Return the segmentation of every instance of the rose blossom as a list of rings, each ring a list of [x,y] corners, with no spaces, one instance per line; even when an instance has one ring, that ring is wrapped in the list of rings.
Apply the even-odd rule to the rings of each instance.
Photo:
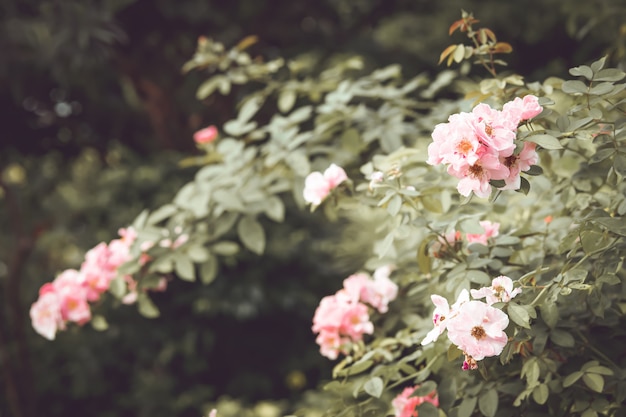
[[[91,319],[91,313],[89,305],[87,301],[87,289],[85,285],[85,278],[80,272],[72,269],[69,269],[64,271],[56,277],[52,284],[53,288],[59,299],[60,303],[62,318],[65,321],[71,321],[82,325]]]
[[[463,112],[449,116],[447,123],[441,123],[435,126],[432,135],[433,141],[428,147],[428,156],[427,163],[433,165],[442,164],[447,165],[448,173],[460,179],[457,189],[463,196],[469,196],[472,192],[481,197],[488,197],[491,192],[490,180],[505,180],[506,189],[520,189],[519,173],[528,169],[536,160],[533,148],[525,146],[521,153],[515,156],[517,128],[520,122],[536,116],[543,110],[535,96],[527,96],[505,104],[502,111],[498,111],[483,103],[475,106],[471,113]]]
[[[38,300],[31,306],[30,312],[30,316],[34,330],[44,337],[50,340],[54,340],[57,330],[64,329],[65,325],[62,318],[61,307],[61,302],[60,298],[50,283],[41,287]]]
[[[521,293],[523,289],[519,288],[513,289],[513,282],[510,277],[500,276],[493,279],[491,287],[484,287],[478,290],[471,290],[472,297],[476,299],[486,298],[486,304],[491,305],[497,302],[508,302],[517,295]]]
[[[329,168],[327,168],[323,174],[319,172],[313,172],[308,175],[305,180],[305,187],[303,191],[303,196],[306,202],[316,206],[320,205],[323,200],[330,194],[330,192],[340,184],[348,179],[344,169],[332,163]]]
[[[344,288],[347,293],[356,300],[366,303],[375,308],[381,313],[386,313],[388,310],[388,303],[396,298],[398,290],[397,285],[388,278],[393,267],[385,266],[377,269],[374,273],[373,280],[368,274],[364,273],[354,274],[344,280]]]
[[[209,143],[214,142],[218,135],[218,129],[213,125],[212,125],[197,131],[194,133],[193,138],[196,144],[200,145]]]
[[[458,313],[459,307],[469,301],[469,292],[464,289],[459,295],[456,302],[451,308],[445,298],[435,294],[431,295],[431,299],[436,308],[433,312],[433,321],[434,327],[426,336],[421,343],[423,346],[431,343],[437,340],[440,335],[446,330],[448,324]]]
[[[500,310],[479,301],[468,301],[460,306],[458,310],[458,314],[448,321],[447,326],[449,340],[465,353],[470,356],[475,360],[481,360],[487,357],[499,355],[502,351],[508,340],[507,336],[504,330],[509,324],[508,316]]]
[[[418,406],[426,402],[432,403],[437,408],[439,405],[438,396],[435,390],[425,396],[411,396],[419,386],[405,388],[402,393],[395,397],[392,403],[395,417],[418,417],[418,413],[416,409]]]
[[[484,229],[484,233],[478,234],[466,234],[466,238],[469,243],[479,243],[486,246],[489,238],[498,236],[500,224],[496,222],[484,221],[480,221],[479,224]]]
[[[335,360],[339,351],[343,351],[343,346],[349,342],[357,342],[362,340],[363,334],[369,334],[373,333],[373,325],[369,320],[369,315],[367,306],[359,302],[350,294],[344,290],[340,290],[334,295],[324,297],[315,312],[312,329],[316,333],[320,333],[316,341],[320,346],[320,351],[323,355]]]

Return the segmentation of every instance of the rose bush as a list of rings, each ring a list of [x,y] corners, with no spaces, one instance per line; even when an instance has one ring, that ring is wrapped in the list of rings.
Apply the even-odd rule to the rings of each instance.
[[[203,71],[209,78],[198,87],[198,99],[236,89],[242,98],[238,115],[221,127],[219,138],[212,132],[204,159],[190,161],[201,165],[194,180],[183,186],[172,202],[152,211],[143,211],[132,224],[133,240],[122,256],[95,262],[107,275],[114,264],[115,276],[91,281],[72,272],[76,297],[91,287],[82,282],[105,282],[113,295],[122,301],[136,290],[139,311],[153,317],[159,312],[145,291],[167,276],[212,283],[224,262],[233,262],[244,250],[260,256],[277,238],[271,230],[289,214],[286,207],[320,207],[313,215],[368,228],[371,235],[364,265],[352,274],[337,293],[323,299],[312,321],[322,355],[339,360],[324,391],[336,400],[325,408],[326,415],[471,416],[553,415],[624,416],[626,374],[623,351],[626,296],[624,261],[626,245],[626,163],[625,72],[608,66],[606,58],[570,69],[572,80],[553,78],[531,82],[516,74],[499,75],[495,66],[504,63],[495,56],[512,51],[487,28],[473,28],[478,21],[466,12],[449,30],[466,33],[472,44],[454,44],[443,52],[440,60],[465,64],[471,59],[486,68],[489,76],[477,82],[464,77],[468,64],[433,84],[424,74],[404,81],[397,65],[362,75],[362,61],[352,57],[317,75],[297,61],[252,59],[240,46],[227,51],[222,45],[202,37],[195,55],[184,67],[184,71]],[[85,322],[89,316],[82,307],[75,317],[65,290],[49,291],[46,285],[32,311],[35,328],[49,338],[68,321]],[[452,81],[465,95],[454,101],[431,99]],[[187,237],[177,244],[154,245],[175,235]],[[349,235],[340,244],[354,248]]]

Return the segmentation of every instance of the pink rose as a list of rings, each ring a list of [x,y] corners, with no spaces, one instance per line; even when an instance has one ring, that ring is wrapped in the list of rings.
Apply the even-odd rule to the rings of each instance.
[[[319,172],[313,172],[308,175],[305,180],[305,186],[303,192],[303,196],[306,202],[316,206],[320,205],[323,200],[329,195],[332,190],[348,179],[344,169],[332,163],[331,166],[325,170],[323,174]]]
[[[486,298],[486,304],[491,305],[497,302],[508,302],[513,298],[522,292],[521,288],[513,289],[513,281],[508,277],[504,276],[500,276],[493,279],[491,287],[484,287],[478,290],[471,290],[472,297],[476,299]]]
[[[200,145],[205,144],[212,143],[218,136],[218,132],[217,128],[213,125],[211,125],[194,133],[193,138],[196,143]]]
[[[500,224],[498,223],[493,223],[489,221],[480,221],[480,225],[484,228],[484,233],[478,234],[466,234],[466,238],[469,243],[479,243],[486,246],[488,239],[494,237],[498,236]]]
[[[458,314],[447,323],[448,339],[457,346],[457,347],[475,360],[481,360],[487,357],[499,355],[508,341],[508,337],[504,331],[509,323],[508,316],[500,310],[479,301],[468,301],[460,306],[458,310]]]
[[[395,397],[392,403],[395,417],[418,417],[418,413],[416,409],[418,406],[426,402],[432,403],[437,408],[439,405],[438,396],[436,390],[424,396],[411,396],[419,386],[405,388],[402,393]]]
[[[57,331],[65,327],[61,311],[61,300],[54,290],[51,284],[46,284],[41,288],[39,298],[31,307],[30,312],[30,316],[34,330],[47,339],[54,340]]]

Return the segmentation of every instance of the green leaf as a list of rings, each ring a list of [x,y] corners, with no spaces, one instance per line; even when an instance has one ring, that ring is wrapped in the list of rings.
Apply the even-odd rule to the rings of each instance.
[[[485,233],[485,229],[480,224],[478,218],[469,218],[460,222],[459,227],[461,231],[465,233],[476,234],[480,234]]]
[[[592,72],[591,68],[585,65],[580,65],[582,66],[575,67],[570,69],[569,72],[572,76],[583,76],[589,80],[592,80],[594,77],[593,70]]]
[[[588,90],[588,86],[581,81],[577,80],[571,80],[563,82],[562,87],[562,91],[568,94],[575,94],[579,93],[586,94]]]
[[[492,388],[480,395],[478,402],[479,409],[485,417],[492,417],[496,414],[498,407],[498,395],[496,390]]]
[[[594,373],[602,375],[606,375],[609,376],[614,374],[614,373],[610,368],[603,366],[598,365],[596,366],[592,366],[585,370],[589,373]]]
[[[477,401],[477,397],[465,397],[459,406],[458,409],[457,417],[470,417],[472,414],[476,406]]]
[[[543,174],[543,170],[540,166],[536,165],[532,165],[527,171],[523,171],[528,175],[535,176],[541,175]]]
[[[414,390],[410,397],[422,397],[427,395],[431,393],[436,390],[437,390],[437,384],[433,381],[425,381],[425,382],[421,384],[418,388]]]
[[[616,82],[622,80],[626,75],[623,71],[615,68],[606,68],[608,69],[603,69],[597,72],[593,78],[594,81],[603,81]]]
[[[612,92],[615,87],[612,83],[608,82],[604,82],[594,86],[589,90],[589,94],[594,95],[603,95]]]
[[[361,360],[350,367],[339,371],[336,374],[336,376],[344,376],[355,375],[363,372],[369,369],[373,364],[373,360]]]
[[[126,293],[126,284],[123,278],[121,277],[115,277],[110,283],[109,288],[109,292],[115,296],[116,298],[121,299]]]
[[[602,161],[606,159],[616,153],[616,150],[613,148],[608,148],[604,149],[601,149],[596,152],[591,158],[589,161],[590,164],[594,164]]]
[[[417,412],[418,417],[439,417],[439,409],[432,404],[428,402],[425,402],[421,404],[416,408]]]
[[[545,301],[539,307],[540,312],[541,316],[548,327],[553,328],[555,327],[559,319],[559,311],[557,306],[555,302]]]
[[[560,329],[553,329],[550,334],[550,340],[554,343],[559,346],[566,347],[574,347],[575,343],[575,339],[570,333]]]
[[[605,56],[593,62],[590,66],[595,75],[596,72],[597,73],[604,67],[607,56]]]
[[[598,413],[594,410],[590,408],[587,408],[581,415],[581,417],[598,417]]]
[[[525,328],[530,328],[530,316],[526,309],[515,303],[511,302],[507,307],[507,311],[509,316],[513,322]]]
[[[280,93],[278,100],[278,109],[283,113],[289,112],[293,107],[296,101],[297,96],[295,91],[291,90],[285,90]]]
[[[376,398],[380,398],[384,388],[384,384],[383,380],[379,377],[373,377],[366,382],[363,387],[366,393],[367,393],[371,396]]]
[[[144,227],[149,214],[149,211],[146,209],[141,212],[135,219],[132,223],[132,224],[135,229],[143,229]]]
[[[520,187],[519,191],[523,193],[524,195],[528,195],[528,193],[530,190],[530,185],[529,181],[525,178],[524,177],[520,177]]]
[[[196,97],[198,100],[202,100],[208,97],[218,88],[222,94],[228,94],[230,90],[230,83],[227,77],[221,75],[217,75],[207,80],[200,85],[196,93]]]
[[[108,329],[108,323],[104,316],[99,315],[95,315],[90,322],[92,327],[97,331],[104,331]]]
[[[221,241],[216,243],[212,247],[212,251],[216,254],[223,256],[231,256],[235,254],[239,251],[239,245],[234,242],[228,241]]]
[[[147,225],[154,225],[170,217],[178,211],[178,207],[173,204],[167,204],[160,207],[154,211],[148,216],[147,221]]]
[[[468,270],[466,273],[466,278],[470,281],[474,283],[485,285],[490,285],[491,281],[491,277],[486,273],[482,271],[478,270]]]
[[[260,255],[264,252],[266,241],[265,231],[260,223],[252,216],[245,216],[240,219],[237,227],[237,231],[240,239],[244,246],[256,254]]]
[[[622,153],[623,152],[618,152],[615,156],[613,166],[616,172],[620,174],[622,177],[626,177],[626,154]]]
[[[263,103],[263,97],[260,95],[255,95],[244,102],[239,112],[237,119],[239,121],[243,124],[248,122],[258,111]]]
[[[453,361],[461,356],[463,353],[456,345],[452,344],[449,345],[447,352],[447,358],[449,362]]]
[[[583,376],[583,372],[579,371],[575,371],[567,376],[563,379],[563,387],[568,387],[572,385],[576,382]]]
[[[425,238],[421,243],[417,251],[417,260],[418,266],[420,270],[423,274],[427,274],[431,272],[431,265],[432,259],[428,252],[428,248],[429,240]]]
[[[547,385],[545,384],[541,384],[534,388],[534,389],[532,393],[533,398],[536,403],[539,404],[545,404],[549,396],[549,389]]]
[[[582,376],[583,380],[588,387],[594,391],[601,393],[604,387],[604,379],[602,375],[594,373],[587,373]]]
[[[611,232],[624,236],[626,236],[626,218],[614,217],[603,217],[601,218],[596,218],[592,220],[594,223],[598,223],[607,228]]]
[[[394,216],[398,214],[401,208],[402,204],[402,197],[396,193],[389,201],[387,205],[387,212],[392,216]]]
[[[279,222],[283,222],[285,217],[285,207],[283,202],[278,196],[272,196],[265,200],[265,213],[267,217],[274,221]]]
[[[137,300],[139,313],[147,318],[157,318],[160,314],[159,310],[146,294],[140,293]]]
[[[211,254],[206,261],[200,265],[200,278],[203,284],[209,284],[216,278],[218,270],[218,262],[216,256]]]
[[[175,272],[177,276],[183,280],[188,281],[195,281],[195,271],[193,263],[188,257],[181,254],[177,255],[174,260],[175,266]]]
[[[563,148],[558,139],[552,135],[544,134],[539,134],[535,135],[529,136],[524,139],[527,141],[533,142],[545,149],[549,149],[556,150]]]

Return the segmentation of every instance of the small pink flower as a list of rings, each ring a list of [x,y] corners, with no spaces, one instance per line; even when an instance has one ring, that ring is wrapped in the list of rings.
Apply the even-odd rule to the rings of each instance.
[[[438,338],[446,329],[450,320],[458,315],[458,311],[461,306],[469,301],[469,292],[464,289],[459,295],[456,301],[451,308],[445,298],[435,294],[431,295],[431,299],[436,308],[433,312],[433,321],[434,327],[426,336],[421,343],[424,346],[437,340]]]
[[[396,298],[398,290],[398,286],[392,281],[389,278],[392,268],[388,266],[377,268],[374,274],[373,280],[368,274],[364,273],[354,274],[344,280],[344,290],[354,299],[370,305],[375,308],[381,313],[386,313],[388,310],[388,303]]]
[[[478,290],[471,290],[472,297],[476,299],[486,298],[486,303],[489,305],[499,302],[508,302],[513,298],[522,292],[521,288],[513,289],[513,281],[508,277],[504,276],[500,276],[493,279],[491,287],[484,287]]]
[[[509,114],[520,121],[524,121],[532,118],[538,115],[542,112],[543,108],[539,105],[537,96],[532,95],[528,95],[523,98],[516,97],[513,101],[506,103],[503,107],[503,112]]]
[[[217,128],[213,125],[211,125],[194,133],[193,138],[196,143],[200,145],[205,144],[212,143],[218,136],[218,132]]]
[[[303,196],[306,202],[316,206],[320,205],[323,200],[329,195],[331,191],[348,178],[344,170],[340,167],[332,163],[331,166],[325,170],[324,174],[316,171],[309,174],[305,180],[305,187],[303,191]]]
[[[89,305],[87,301],[87,289],[84,276],[78,271],[72,269],[68,269],[59,274],[53,282],[52,285],[60,301],[62,318],[65,321],[75,322],[81,325],[91,320],[91,313]]]
[[[531,166],[537,164],[539,157],[535,150],[537,144],[530,142],[525,142],[523,147],[520,153],[516,155],[512,155],[504,160],[504,164],[509,168],[509,176],[505,180],[506,185],[501,189],[511,189],[515,190],[519,189],[521,184],[520,173],[529,170]]]
[[[48,340],[54,340],[57,330],[64,329],[65,326],[62,318],[60,297],[55,292],[51,284],[46,284],[41,288],[39,298],[31,307],[30,312],[30,316],[34,330]]]
[[[346,346],[351,342],[357,342],[362,340],[364,334],[369,334],[373,333],[373,325],[369,320],[369,315],[367,306],[361,303],[345,290],[340,290],[335,295],[324,297],[315,312],[312,329],[314,332],[319,334],[316,340],[320,347],[321,354],[335,360],[339,351],[343,352]]]
[[[330,189],[333,189],[348,179],[347,175],[344,169],[340,167],[335,164],[331,164],[325,171],[323,174],[329,185]]]
[[[217,411],[216,409],[212,409],[211,412],[210,412],[208,417],[217,417]]]
[[[382,183],[384,180],[384,176],[383,172],[379,171],[375,171],[370,175],[370,179],[369,188],[371,190],[377,186],[375,185]]]
[[[468,301],[460,306],[458,310],[458,314],[447,323],[448,339],[457,346],[457,347],[475,360],[481,360],[487,357],[495,356],[500,354],[507,342],[508,338],[504,330],[508,326],[509,322],[508,316],[500,310],[479,301]]]
[[[488,239],[494,237],[498,236],[500,224],[498,223],[493,223],[489,221],[480,221],[480,225],[484,228],[484,233],[478,234],[466,234],[466,238],[469,243],[479,243],[486,246]]]
[[[418,406],[426,402],[432,403],[437,408],[439,405],[438,396],[436,390],[424,396],[411,396],[419,386],[405,388],[402,393],[395,397],[392,403],[395,417],[418,417],[418,413],[416,409]]]

